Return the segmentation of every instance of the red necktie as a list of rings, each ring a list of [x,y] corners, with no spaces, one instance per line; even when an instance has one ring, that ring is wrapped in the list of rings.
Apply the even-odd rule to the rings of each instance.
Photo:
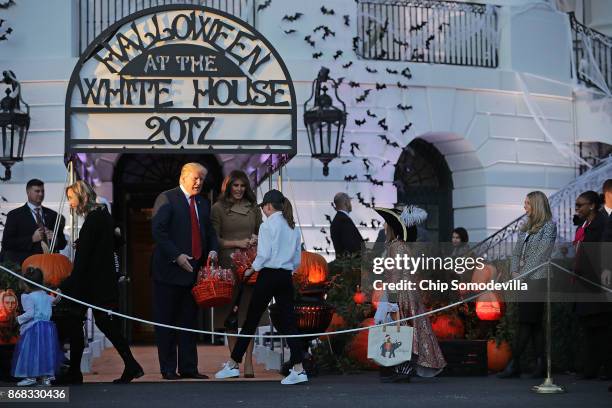
[[[195,196],[190,196],[190,210],[191,226],[192,248],[192,257],[196,260],[200,259],[202,253],[201,240],[200,230],[199,223],[197,216],[195,204]]]

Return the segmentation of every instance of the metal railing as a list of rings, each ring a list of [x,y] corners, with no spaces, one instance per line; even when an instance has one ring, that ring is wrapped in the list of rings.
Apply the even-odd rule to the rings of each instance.
[[[612,156],[603,160],[595,167],[587,171],[563,188],[549,197],[549,201],[554,221],[557,225],[557,243],[571,243],[574,238],[575,227],[573,223],[573,216],[575,212],[575,200],[582,193],[589,190],[600,192],[605,180],[612,177]],[[472,252],[481,256],[486,254],[487,260],[502,259],[510,255],[517,241],[520,225],[524,222],[525,214],[510,223],[472,248]]]
[[[408,1],[359,1],[357,16],[357,51],[359,56],[365,59],[418,62],[496,68],[498,64],[499,37],[498,18],[499,6],[463,2],[410,0]]]
[[[574,13],[569,13],[575,61],[575,69],[578,80],[588,85],[600,88],[604,88],[604,82],[609,91],[612,87],[612,38],[598,31],[588,27],[577,21]]]
[[[79,39],[79,53],[82,53],[93,40],[107,28],[116,22],[129,15],[138,11],[153,7],[177,4],[196,4],[217,9],[242,19],[254,25],[255,19],[255,1],[251,0],[78,0],[77,10],[79,23],[78,33]]]

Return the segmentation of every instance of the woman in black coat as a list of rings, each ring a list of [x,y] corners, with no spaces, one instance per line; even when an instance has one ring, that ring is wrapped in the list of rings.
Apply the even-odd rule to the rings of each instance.
[[[606,217],[600,210],[601,203],[599,195],[593,191],[588,191],[581,194],[576,200],[575,205],[576,215],[582,222],[577,231],[574,243],[576,248],[575,267],[575,273],[585,279],[576,279],[577,294],[588,301],[576,302],[575,311],[581,323],[585,337],[585,356],[583,378],[588,379],[596,378],[602,364],[608,363],[602,356],[606,356],[608,344],[607,335],[612,317],[612,311],[609,303],[600,298],[602,292],[600,288],[590,283],[600,284],[602,249],[601,245],[602,235],[607,221]]]
[[[113,219],[105,206],[96,203],[96,194],[91,186],[83,181],[77,181],[65,190],[71,208],[76,210],[77,214],[85,217],[76,245],[76,249],[73,270],[70,276],[59,287],[65,294],[93,305],[108,309],[117,309],[119,296],[114,256],[115,240]],[[120,378],[113,381],[116,383],[127,383],[144,374],[142,368],[134,358],[131,352],[127,341],[121,332],[121,326],[118,318],[94,309],[93,313],[96,325],[112,343],[120,355],[125,365],[124,371]],[[70,355],[70,368],[67,374],[58,377],[56,384],[75,384],[82,383],[82,374],[80,370],[80,364],[83,351],[84,340],[82,326],[82,319],[72,318],[63,328],[65,332],[63,337],[70,339],[71,350]],[[72,304],[73,316],[86,311],[83,307]]]

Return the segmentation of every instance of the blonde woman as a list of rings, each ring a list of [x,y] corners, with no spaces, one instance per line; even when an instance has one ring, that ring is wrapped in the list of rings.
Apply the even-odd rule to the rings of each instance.
[[[513,359],[498,377],[503,378],[521,377],[520,359],[529,342],[533,340],[536,358],[536,367],[532,378],[543,377],[545,373],[544,330],[542,322],[544,309],[544,302],[536,300],[545,293],[548,268],[544,264],[549,261],[557,235],[556,225],[552,220],[552,215],[549,203],[545,194],[540,191],[532,191],[525,197],[524,207],[527,220],[520,228],[518,240],[512,255],[510,269],[514,277],[529,271],[533,271],[520,279],[527,284],[529,289],[524,299],[520,299],[518,305],[518,318],[519,326],[515,339],[513,350]]]
[[[80,300],[107,309],[117,309],[119,296],[114,259],[114,222],[105,205],[96,203],[96,193],[90,185],[83,181],[78,181],[66,188],[66,195],[71,209],[75,209],[78,214],[85,218],[77,239],[73,270],[71,274],[60,286],[63,293]],[[127,341],[121,333],[121,322],[115,317],[94,309],[93,314],[98,327],[112,343],[126,365],[120,378],[113,381],[116,383],[127,383],[144,374],[142,368],[134,358],[131,352]],[[84,341],[82,326],[85,309],[75,304],[74,311],[81,311],[82,315],[71,319],[69,324],[58,325],[61,338],[70,338],[70,368],[67,374],[57,377],[56,384],[78,384],[83,382],[80,367]]]

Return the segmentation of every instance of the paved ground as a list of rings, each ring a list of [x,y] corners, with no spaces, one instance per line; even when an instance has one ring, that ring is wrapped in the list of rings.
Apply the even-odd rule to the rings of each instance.
[[[587,408],[612,407],[612,394],[607,391],[607,383],[600,381],[576,381],[574,377],[564,376],[557,378],[556,382],[567,387],[568,392],[560,395],[536,395],[529,390],[534,380],[500,380],[492,376],[487,377],[416,379],[408,384],[380,384],[374,371],[358,375],[346,376],[318,376],[306,385],[287,387],[275,382],[226,382],[139,383],[126,385],[115,385],[104,383],[90,383],[70,389],[71,397],[70,406],[81,407],[200,407],[321,407],[332,408],[339,407],[418,407],[429,408],[522,407]],[[32,404],[19,404],[18,406],[41,406]],[[51,404],[63,407],[67,404]]]

